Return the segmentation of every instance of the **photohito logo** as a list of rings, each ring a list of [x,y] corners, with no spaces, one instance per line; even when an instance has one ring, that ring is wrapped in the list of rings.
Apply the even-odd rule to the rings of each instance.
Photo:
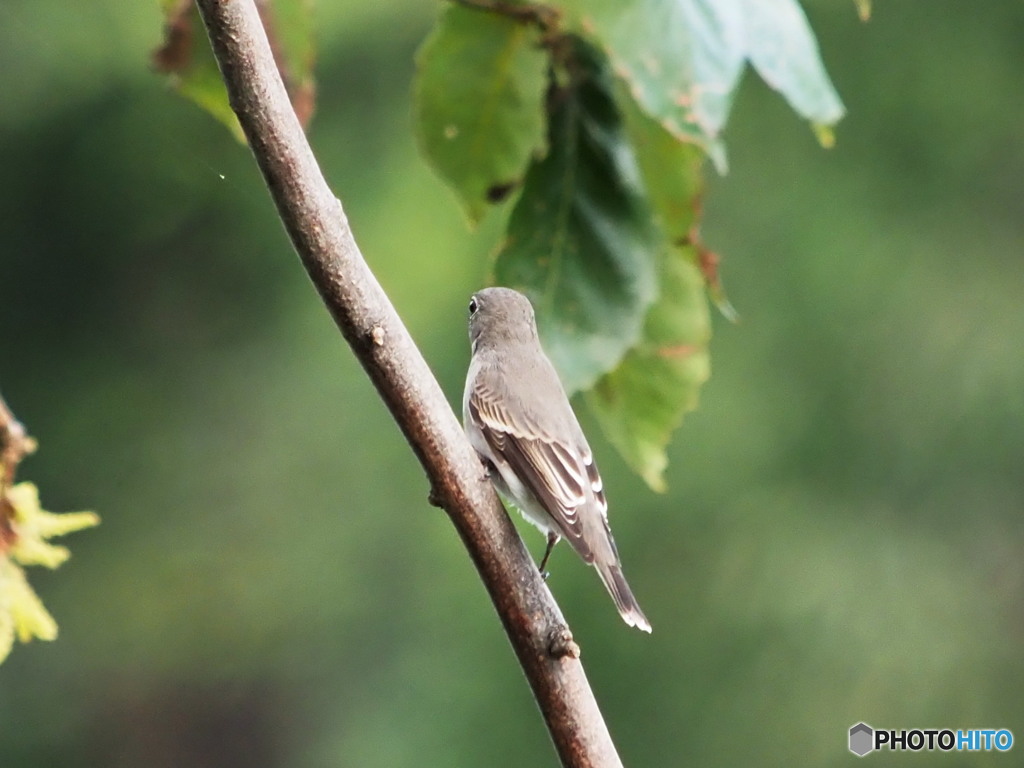
[[[886,749],[892,751],[994,751],[1005,752],[1013,746],[1013,735],[1009,729],[971,729],[967,730],[935,729],[904,729],[898,730],[876,729],[861,721],[850,728],[848,747],[851,752],[862,757],[876,750]]]

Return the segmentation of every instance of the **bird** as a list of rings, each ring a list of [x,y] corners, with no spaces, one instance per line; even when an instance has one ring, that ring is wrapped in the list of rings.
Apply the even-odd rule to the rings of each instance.
[[[472,351],[463,398],[464,430],[500,495],[547,536],[547,548],[539,566],[542,577],[554,546],[564,537],[585,562],[594,566],[624,622],[648,633],[653,629],[626,581],[609,524],[604,486],[592,452],[557,373],[540,342],[533,306],[524,294],[506,287],[491,287],[476,292],[469,301],[469,333]]]

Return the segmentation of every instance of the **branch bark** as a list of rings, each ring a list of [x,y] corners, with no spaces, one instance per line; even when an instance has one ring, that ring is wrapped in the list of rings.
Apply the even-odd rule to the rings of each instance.
[[[341,205],[325,181],[287,97],[253,0],[197,0],[231,101],[287,231],[305,269],[346,340],[365,369],[424,468],[431,484],[430,500],[445,509],[462,538],[492,600],[539,705],[563,766],[622,766],[579,660],[579,651],[560,612],[506,514],[431,371],[358,249]]]

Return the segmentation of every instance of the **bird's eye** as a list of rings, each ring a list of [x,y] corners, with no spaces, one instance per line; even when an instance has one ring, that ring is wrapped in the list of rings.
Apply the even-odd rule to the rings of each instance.
[[[478,303],[476,297],[473,297],[469,303],[469,312],[471,316],[476,313],[478,309]]]

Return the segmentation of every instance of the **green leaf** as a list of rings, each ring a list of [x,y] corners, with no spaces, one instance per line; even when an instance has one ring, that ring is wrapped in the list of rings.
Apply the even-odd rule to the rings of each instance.
[[[548,56],[540,44],[540,33],[536,27],[493,13],[450,5],[444,12],[417,55],[418,73],[415,90],[415,126],[420,145],[426,158],[459,196],[471,221],[480,221],[490,205],[500,200],[521,183],[532,156],[544,153],[544,97],[547,87]]]
[[[666,445],[685,414],[696,406],[699,389],[709,375],[708,343],[710,336],[710,322],[696,238],[703,186],[701,150],[694,145],[681,142],[639,109],[625,93],[619,100],[649,196],[667,242],[660,252],[659,275],[660,297],[647,316],[642,339],[615,370],[602,378],[587,396],[587,402],[608,437],[626,461],[654,490],[665,490]]]
[[[693,262],[692,247],[672,249],[665,254],[660,271],[661,296],[647,318],[642,342],[630,352],[615,370],[601,378],[585,398],[606,435],[631,467],[656,491],[665,491],[664,471],[667,466],[666,449],[673,431],[679,426],[685,413],[696,408],[700,387],[710,376],[710,364],[707,346],[710,336],[710,322],[702,275]]]
[[[194,3],[183,0],[165,0],[162,4],[165,17],[163,44],[152,55],[155,68],[168,76],[169,81],[179,94],[195,103],[228,128],[237,141],[245,142],[244,134],[232,109],[197,8]]]
[[[726,318],[734,323],[739,317],[727,298],[718,273],[718,256],[700,243],[699,232],[702,193],[704,185],[702,170],[704,157],[695,145],[680,142],[659,124],[643,113],[626,93],[620,93],[619,104],[625,118],[629,135],[636,152],[648,195],[668,243],[676,247],[693,246],[686,251],[703,276],[711,299]]]
[[[181,95],[191,100],[227,127],[240,142],[245,142],[244,134],[230,105],[227,93],[196,5],[192,0],[163,0],[161,4],[165,19],[163,44],[152,54],[155,69],[167,75],[170,82]],[[292,104],[301,123],[305,126],[313,114],[315,86],[313,78],[314,53],[309,0],[276,0],[260,4],[260,14]]]
[[[697,225],[700,211],[700,197],[704,184],[702,171],[703,157],[697,145],[679,141],[667,128],[644,113],[629,95],[620,88],[617,103],[624,117],[628,135],[635,152],[650,202],[670,243],[684,245],[689,241],[693,228]]]
[[[815,37],[797,0],[741,0],[745,22],[747,55],[754,68],[768,85],[782,94],[797,113],[817,126],[832,126],[841,119],[845,110],[823,66]]]
[[[700,145],[723,171],[725,163],[720,135],[729,115],[745,62],[749,60],[764,80],[783,95],[800,115],[818,126],[831,126],[843,116],[843,107],[821,63],[818,48],[804,14],[795,0],[562,0],[571,22],[602,47],[636,103],[676,138]]]
[[[581,0],[570,0],[569,6],[578,5],[583,29],[589,29],[611,59],[615,72],[624,82],[634,100],[677,139],[696,143],[710,153],[726,121],[744,64],[743,22],[736,0]]]
[[[521,196],[510,217],[507,237],[495,264],[495,282],[524,291],[535,304],[542,339],[569,392],[585,389],[617,365],[640,337],[646,312],[656,298],[656,255],[660,242],[644,193],[636,161],[612,97],[610,73],[601,53],[579,41],[568,41],[573,45],[571,75],[552,95],[549,122],[549,155],[530,167]]]

